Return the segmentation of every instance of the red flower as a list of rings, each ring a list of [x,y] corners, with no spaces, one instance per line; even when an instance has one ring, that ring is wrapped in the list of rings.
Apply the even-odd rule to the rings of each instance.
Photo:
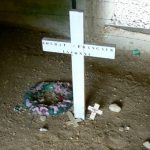
[[[62,102],[64,98],[64,97],[60,95],[58,98],[60,102]]]

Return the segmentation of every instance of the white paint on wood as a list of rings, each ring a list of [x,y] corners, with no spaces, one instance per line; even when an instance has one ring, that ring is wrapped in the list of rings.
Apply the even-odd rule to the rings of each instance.
[[[76,118],[80,118],[85,119],[85,99],[84,82],[84,56],[82,55],[75,55],[78,53],[83,53],[83,49],[78,50],[77,48],[72,48],[73,51],[72,56],[72,71],[73,89],[74,109],[74,117]],[[74,43],[76,46],[82,44],[83,44],[84,40],[84,36],[83,35],[84,31],[83,26],[83,12],[74,11],[70,11],[70,26],[71,42],[74,46]]]
[[[95,104],[94,107],[90,106],[88,106],[88,110],[92,111],[91,112],[90,119],[93,120],[95,119],[96,115],[97,114],[102,115],[103,113],[103,111],[99,110],[100,105],[99,104]]]
[[[97,45],[83,44],[85,43],[79,44],[73,44],[65,40],[55,40],[52,38],[43,38],[42,40],[43,50],[45,51],[59,53],[69,54],[78,55],[88,56],[95,57],[106,58],[110,59],[114,59],[115,57],[115,49],[114,45],[112,46],[101,46]]]
[[[58,53],[71,54],[72,58],[72,70],[73,90],[73,96],[74,110],[74,114],[75,118],[78,118],[85,119],[85,98],[84,79],[84,56],[90,56],[94,57],[105,58],[114,59],[115,57],[115,47],[113,46],[104,46],[96,45],[84,44],[84,29],[83,16],[83,12],[77,11],[71,11],[69,12],[70,20],[70,26],[71,42],[64,40],[59,40],[48,38],[43,38],[42,41],[43,51],[52,52]]]

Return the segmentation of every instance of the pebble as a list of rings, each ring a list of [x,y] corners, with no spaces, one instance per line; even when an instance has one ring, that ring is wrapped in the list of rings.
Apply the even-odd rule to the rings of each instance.
[[[130,127],[128,126],[121,126],[120,128],[119,126],[119,131],[123,132],[124,131],[129,131],[130,129]]]
[[[121,111],[121,107],[116,104],[113,104],[109,105],[109,110],[115,112],[120,112]]]
[[[127,125],[125,128],[125,131],[129,131],[130,129],[129,125],[128,127]]]
[[[40,120],[43,122],[46,121],[47,117],[45,116],[40,116]]]
[[[16,134],[16,132],[13,132],[12,135],[15,136]]]
[[[123,132],[124,131],[124,127],[119,127],[119,131]]]
[[[118,89],[116,88],[112,89],[115,91]]]
[[[150,141],[145,141],[143,144],[143,145],[145,148],[150,149]]]
[[[39,130],[42,132],[47,132],[49,130],[46,128],[40,128]]]

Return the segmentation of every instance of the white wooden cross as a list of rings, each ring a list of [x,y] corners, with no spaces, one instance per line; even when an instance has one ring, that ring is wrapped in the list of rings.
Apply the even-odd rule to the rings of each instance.
[[[70,26],[71,42],[69,41],[57,39],[47,38],[43,38],[42,41],[43,51],[52,52],[58,53],[71,54],[72,58],[72,70],[73,90],[73,97],[74,113],[74,117],[77,118],[85,119],[85,98],[84,79],[84,56],[89,56],[94,57],[105,58],[114,59],[115,57],[115,47],[113,46],[102,46],[96,45],[84,44],[84,39],[83,16],[83,12],[79,11],[77,11],[71,10],[73,11],[69,11],[70,21]]]
[[[99,110],[100,105],[99,104],[95,104],[94,107],[90,106],[88,106],[88,110],[92,111],[91,112],[90,119],[93,120],[95,119],[96,115],[97,114],[102,115],[103,113],[103,111]]]

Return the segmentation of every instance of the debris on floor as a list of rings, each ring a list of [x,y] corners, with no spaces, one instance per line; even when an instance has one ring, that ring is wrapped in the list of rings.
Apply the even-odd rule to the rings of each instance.
[[[43,115],[41,117],[40,115],[40,119],[42,122],[46,121],[47,117]]]
[[[114,103],[109,105],[109,110],[113,112],[120,112],[121,111],[121,107],[117,104]]]
[[[49,130],[45,128],[40,128],[39,131],[43,132],[47,132]]]
[[[129,131],[130,129],[130,127],[128,126],[121,126],[120,128],[119,126],[119,131],[124,132],[125,131]]]
[[[144,142],[143,145],[145,148],[150,149],[150,141],[148,140]]]
[[[43,132],[47,132],[49,127],[48,128],[48,124],[45,124],[44,126],[39,129],[39,131]]]

